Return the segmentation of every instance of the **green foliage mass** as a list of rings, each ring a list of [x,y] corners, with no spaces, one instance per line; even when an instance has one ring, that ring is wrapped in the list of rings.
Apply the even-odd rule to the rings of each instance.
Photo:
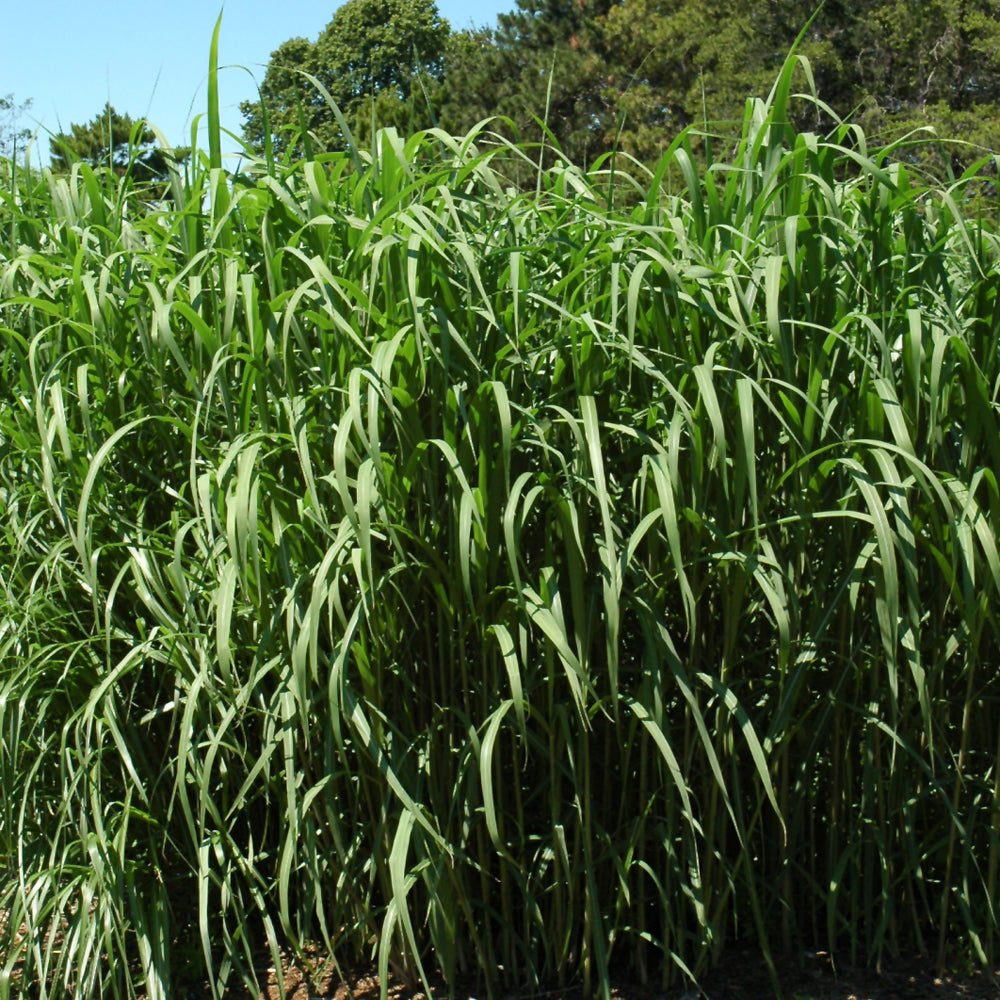
[[[506,119],[493,125],[500,134],[526,145],[552,138],[571,161],[585,166],[610,147],[616,125],[616,105],[607,92],[608,72],[616,60],[604,43],[604,17],[614,5],[610,0],[523,0],[514,12],[500,15],[496,31],[478,33],[477,43],[462,51],[462,58],[450,60],[446,66],[444,98],[439,112],[442,126],[461,133],[491,115]]]
[[[821,104],[799,109],[795,126],[824,132],[844,118],[859,122],[874,142],[890,142],[919,130],[937,136],[943,144],[918,146],[920,165],[942,178],[959,175],[986,150],[1000,149],[1000,0],[935,0],[917,5],[907,0],[829,0],[819,8],[809,0],[776,4],[757,0],[519,0],[516,10],[500,16],[497,28],[438,34],[436,48],[424,42],[418,49],[427,52],[419,100],[413,100],[412,59],[393,59],[400,75],[380,83],[381,25],[399,14],[373,11],[364,32],[352,33],[338,13],[317,44],[296,40],[275,52],[262,91],[278,127],[310,128],[321,148],[334,148],[343,140],[326,105],[309,91],[296,67],[321,76],[336,99],[354,108],[361,91],[366,95],[364,135],[372,120],[405,128],[436,124],[458,133],[495,116],[494,131],[525,144],[557,144],[571,161],[586,166],[613,150],[621,150],[653,166],[683,128],[698,122],[731,148],[736,143],[748,96],[765,97],[791,46],[809,22],[798,49],[809,60]],[[245,105],[247,138],[261,151],[264,132],[260,105]],[[338,66],[370,66],[360,91]],[[514,171],[514,180],[521,185],[531,173]],[[800,74],[795,85],[806,90],[811,84]],[[412,23],[431,17],[429,4]],[[704,162],[699,141],[694,152]]]
[[[450,991],[490,998],[576,984],[607,999],[615,968],[666,987],[701,976],[735,939],[751,939],[764,953],[820,947],[872,964],[907,947],[994,969],[999,951],[1000,653],[1000,236],[963,214],[965,181],[935,188],[894,148],[868,148],[862,131],[839,122],[826,135],[795,130],[818,106],[789,96],[797,63],[788,61],[766,99],[747,103],[736,144],[698,170],[693,129],[679,135],[653,173],[543,162],[525,195],[495,165],[537,154],[486,135],[381,131],[369,145],[308,158],[257,158],[228,176],[201,153],[173,178],[174,205],[135,208],[130,171],[17,172],[0,196],[0,762],[0,996],[175,997],[207,981],[214,996],[318,945],[345,971],[371,959],[412,985],[440,970]]]
[[[889,142],[920,129],[932,129],[949,144],[942,160],[942,147],[920,146],[920,158],[944,177],[950,168],[956,176],[987,149],[1000,149],[1000,35],[1000,5],[994,0],[978,0],[973,4],[938,2],[916,5],[903,2],[828,2],[816,11],[799,49],[810,61],[819,97],[835,112],[831,115],[816,107],[807,109],[799,127],[830,128],[836,118],[850,118],[863,125],[872,142]],[[811,2],[789,4],[629,0],[610,11],[604,32],[610,49],[619,54],[614,81],[624,121],[622,147],[641,158],[654,159],[680,127],[708,121],[724,136],[740,118],[747,94],[765,95],[784,54],[815,11]]]
[[[134,121],[129,114],[121,115],[108,103],[100,114],[89,122],[82,124],[72,123],[68,133],[59,133],[52,137],[50,159],[53,170],[64,172],[70,170],[74,162],[82,162],[97,170],[108,170],[118,176],[129,174],[139,183],[164,185],[168,180],[171,166],[183,161],[188,154],[187,150],[167,151],[158,141],[155,133],[145,121]]]
[[[692,124],[706,125],[732,148],[736,141],[748,97],[765,97],[788,51],[812,13],[812,3],[774,4],[758,0],[735,4],[727,0],[631,0],[610,10],[604,28],[607,46],[618,55],[609,82],[608,97],[619,109],[622,129],[618,139],[624,150],[646,161],[657,162],[679,131]],[[838,49],[815,22],[799,44],[816,75],[820,98],[830,101],[830,83],[841,80]],[[797,109],[806,119],[796,124],[814,128],[833,125],[816,104]]]
[[[425,116],[426,102],[420,93],[419,78],[429,87],[442,76],[444,51],[449,33],[448,24],[440,18],[433,0],[346,0],[314,43],[302,38],[290,39],[273,52],[261,88],[261,101],[242,103],[245,136],[253,149],[264,151],[266,127],[273,133],[274,146],[279,153],[296,142],[291,138],[306,131],[320,149],[342,147],[344,139],[331,110],[304,73],[310,74],[322,83],[360,137],[370,132],[373,102],[377,102],[376,116],[381,124],[428,124],[424,116],[414,123],[413,115]]]
[[[932,127],[942,139],[950,140],[948,146],[921,150],[922,157],[941,174],[950,169],[955,176],[984,150],[1000,151],[1000,1],[981,0],[968,4],[939,0],[917,6],[895,0],[866,9],[858,19],[862,50],[851,70],[859,76],[858,88],[864,95],[864,105],[858,119],[877,141],[890,141],[918,129]]]

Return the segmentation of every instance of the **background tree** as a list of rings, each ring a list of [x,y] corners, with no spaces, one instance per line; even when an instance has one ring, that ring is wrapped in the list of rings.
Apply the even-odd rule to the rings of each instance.
[[[240,108],[243,118],[243,133],[245,141],[257,152],[263,153],[268,127],[272,134],[272,140],[277,151],[283,150],[290,141],[290,135],[300,127],[318,129],[327,123],[316,101],[318,95],[300,71],[312,72],[315,68],[312,56],[313,43],[301,36],[286,41],[272,52],[260,90],[262,101],[242,101]]]
[[[860,49],[850,71],[857,83],[860,123],[879,140],[889,141],[924,127],[933,128],[946,143],[940,146],[922,146],[913,156],[933,168],[958,173],[988,150],[1000,150],[1000,0],[927,0],[915,8],[905,0],[890,0],[876,4],[858,4],[856,12]]]
[[[812,0],[775,5],[763,0],[746,0],[738,4],[728,0],[628,0],[607,14],[604,29],[606,44],[618,54],[618,62],[608,82],[608,99],[618,107],[622,122],[621,143],[627,151],[647,161],[656,161],[682,129],[693,124],[709,123],[711,131],[737,140],[747,98],[766,96],[796,38],[815,9]],[[808,58],[819,81],[835,86],[841,77],[839,51],[822,26],[814,23],[797,51]],[[833,124],[816,119],[816,109],[804,105],[797,126],[817,128]],[[830,86],[822,88],[829,98]]]
[[[606,46],[602,30],[604,15],[617,5],[617,0],[518,0],[517,10],[499,15],[497,30],[465,33],[460,43],[453,46],[446,64],[441,123],[448,130],[462,132],[484,118],[499,115],[511,120],[521,141],[540,142],[543,135],[542,122],[572,162],[586,166],[612,145],[616,112],[605,87],[614,55]],[[498,123],[501,132],[508,130]]]
[[[175,150],[173,156],[156,144],[155,134],[142,120],[134,121],[128,114],[121,115],[108,103],[100,114],[85,124],[71,124],[69,133],[58,133],[51,141],[51,165],[55,171],[68,171],[77,159],[97,169],[108,169],[119,177],[128,175],[138,183],[161,184],[167,180],[171,163],[180,162],[189,154],[187,150]]]
[[[30,99],[20,103],[16,101],[13,92],[4,96],[0,96],[0,157],[11,159],[15,154],[16,150],[28,142],[32,136],[30,129],[20,126],[20,120],[32,105]]]
[[[1000,0],[927,0],[915,8],[910,0],[828,0],[817,13],[815,0],[541,0],[518,0],[516,10],[499,16],[497,28],[450,33],[430,0],[347,0],[315,43],[293,38],[273,53],[262,88],[278,150],[304,129],[324,147],[338,146],[342,140],[331,111],[299,71],[305,69],[323,81],[363,139],[374,122],[411,131],[434,123],[460,134],[485,118],[497,118],[492,127],[527,144],[539,143],[548,132],[572,161],[586,168],[610,149],[620,148],[652,166],[684,127],[705,122],[722,143],[737,139],[747,97],[765,97],[797,36],[809,24],[797,51],[808,58],[819,97],[833,112],[803,100],[790,105],[793,126],[826,134],[838,119],[858,120],[873,141],[887,142],[928,126],[947,142],[924,144],[902,154],[941,175],[959,171],[1000,144]],[[246,137],[257,150],[264,149],[264,124],[260,103],[243,104]],[[511,160],[512,181],[529,186],[535,174],[531,162]],[[799,69],[796,88],[806,90],[805,72]]]
[[[276,152],[285,151],[294,136],[306,130],[321,147],[334,148],[342,143],[341,131],[328,105],[301,71],[309,72],[322,82],[361,138],[367,133],[374,109],[379,124],[398,124],[409,117],[416,129],[431,124],[420,90],[421,77],[433,85],[443,76],[443,56],[450,30],[432,0],[349,0],[341,6],[315,42],[302,38],[290,39],[272,53],[261,88]],[[259,101],[240,104],[244,119],[244,136],[252,148],[262,153],[265,143],[264,113]]]
[[[840,117],[860,121],[872,141],[886,142],[928,125],[946,140],[965,140],[970,146],[949,145],[952,169],[960,169],[1000,142],[997,105],[1000,100],[1000,0],[930,0],[915,7],[909,0],[828,0],[812,21],[798,51],[810,61],[820,98]],[[708,119],[717,131],[735,130],[747,96],[765,96],[788,50],[815,10],[812,0],[791,0],[782,4],[752,0],[627,0],[607,13],[602,27],[605,45],[618,56],[610,75],[607,100],[620,108],[625,121],[621,140],[628,150],[645,159],[656,159],[682,127]],[[798,106],[797,127],[826,131],[834,120],[804,102]],[[913,155],[931,162],[935,147],[926,146]]]

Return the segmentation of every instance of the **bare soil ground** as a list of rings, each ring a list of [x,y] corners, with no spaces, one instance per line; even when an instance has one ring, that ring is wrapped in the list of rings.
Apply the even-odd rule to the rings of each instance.
[[[1000,1000],[1000,969],[959,972],[939,972],[932,957],[910,955],[886,961],[879,970],[855,965],[843,958],[834,961],[828,953],[819,950],[799,957],[775,960],[783,1000]],[[642,983],[625,975],[614,978],[611,983],[612,1000],[773,1000],[777,995],[765,961],[754,948],[734,945],[715,968],[702,977],[699,989],[691,986],[662,990],[654,983]],[[286,958],[283,964],[286,1000],[380,1000],[380,982],[373,968],[347,970],[342,977],[317,949],[302,964]],[[276,972],[264,959],[256,970],[257,979],[265,988],[257,994],[242,986],[232,986],[225,991],[226,1000],[280,1000]],[[500,992],[493,1000],[585,1000],[582,988],[527,992]],[[388,1000],[446,1000],[450,993],[442,982],[431,981],[431,996],[392,981],[387,988]],[[173,1000],[211,1000],[212,994],[207,982],[181,989]],[[455,1000],[487,1000],[486,994],[471,982],[455,987]],[[19,969],[13,969],[13,982],[17,982]],[[5,915],[0,911],[0,925]]]
[[[826,953],[816,952],[797,960],[782,960],[776,964],[784,1000],[1000,1000],[999,969],[992,976],[986,971],[963,974],[938,973],[932,960],[917,955],[896,960],[876,970],[854,966],[844,961],[834,963]],[[691,987],[662,991],[654,985],[641,983],[624,977],[611,982],[613,1000],[768,1000],[776,995],[765,963],[755,951],[735,947],[716,968],[703,977],[700,990]],[[290,964],[285,969],[287,1000],[378,1000],[381,987],[373,970],[355,970],[348,974],[349,984],[317,960],[310,974]],[[581,989],[525,994],[504,994],[498,1000],[584,1000]],[[260,978],[268,980],[267,992],[255,997],[245,989],[226,991],[229,1000],[279,1000],[275,974],[262,969]],[[425,995],[391,983],[388,993],[390,1000],[429,1000]],[[456,991],[457,1000],[485,1000],[484,995],[472,988]],[[432,1000],[449,996],[441,984],[432,987]],[[200,992],[189,1000],[200,1000],[208,994]]]

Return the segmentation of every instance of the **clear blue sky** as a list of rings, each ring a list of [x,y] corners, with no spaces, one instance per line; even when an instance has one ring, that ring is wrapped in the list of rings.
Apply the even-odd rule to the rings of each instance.
[[[205,113],[207,64],[212,31],[222,5],[212,0],[97,0],[88,4],[75,0],[0,0],[0,18],[5,38],[0,64],[0,96],[12,93],[19,102],[31,97],[33,104],[23,124],[34,129],[40,123],[38,147],[32,158],[35,164],[47,162],[46,128],[54,132],[93,119],[109,100],[118,112],[150,119],[174,145],[189,145],[192,118]],[[242,119],[237,106],[243,100],[256,98],[255,79],[259,84],[271,52],[287,39],[300,36],[315,40],[340,4],[338,0],[227,0],[224,6],[219,53],[220,66],[244,66],[220,71],[220,106],[222,126],[240,135]],[[496,14],[514,9],[517,0],[438,0],[439,10],[455,29],[495,24]],[[198,144],[207,145],[203,130]],[[223,148],[236,149],[230,141]]]

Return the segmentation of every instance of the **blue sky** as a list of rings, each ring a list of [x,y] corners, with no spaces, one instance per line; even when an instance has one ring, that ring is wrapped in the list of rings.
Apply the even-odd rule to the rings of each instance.
[[[6,39],[0,59],[0,96],[12,93],[19,102],[31,97],[33,104],[23,124],[33,128],[42,125],[34,162],[47,162],[46,128],[54,132],[93,119],[109,100],[118,112],[150,119],[174,145],[189,145],[191,119],[205,112],[207,63],[212,31],[222,5],[208,0],[170,0],[150,3],[133,0],[99,0],[87,4],[74,0],[0,0],[0,19]],[[224,6],[219,55],[220,66],[234,65],[220,73],[220,109],[223,128],[241,133],[240,101],[257,97],[254,80],[261,81],[270,53],[288,38],[301,36],[314,40],[330,20],[339,3],[335,0],[227,0]],[[494,24],[498,13],[514,8],[517,0],[438,0],[439,11],[456,28]],[[207,145],[203,132],[198,144]]]

